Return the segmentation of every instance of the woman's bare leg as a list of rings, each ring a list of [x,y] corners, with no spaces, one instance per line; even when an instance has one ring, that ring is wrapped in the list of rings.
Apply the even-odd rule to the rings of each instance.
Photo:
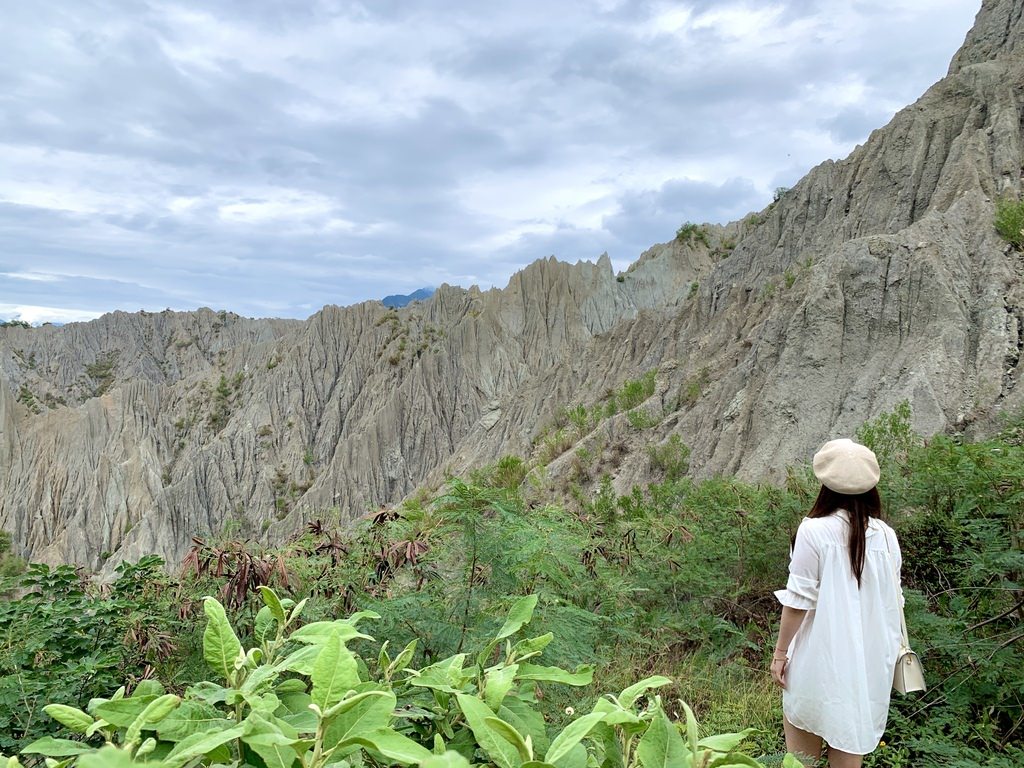
[[[831,747],[828,750],[829,768],[861,768],[862,764],[862,756],[844,752]]]
[[[823,743],[822,738],[810,732],[796,727],[784,717],[784,727],[787,750],[802,759],[809,766],[822,755]],[[835,764],[832,768],[845,768],[844,764]]]

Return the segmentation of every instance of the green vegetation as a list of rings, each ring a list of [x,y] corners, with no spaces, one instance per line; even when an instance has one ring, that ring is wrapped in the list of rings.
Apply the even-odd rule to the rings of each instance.
[[[685,734],[670,720],[658,691],[672,681],[654,675],[597,701],[591,712],[572,720],[556,731],[548,727],[536,706],[540,683],[580,687],[592,683],[592,668],[571,671],[535,663],[553,638],[550,633],[524,638],[522,631],[531,621],[538,598],[532,594],[512,601],[505,620],[477,654],[460,653],[416,670],[412,665],[417,643],[412,642],[392,660],[385,642],[375,655],[360,656],[348,646],[373,641],[360,624],[381,617],[372,611],[360,611],[347,618],[301,624],[304,601],[296,603],[261,585],[262,606],[256,614],[248,650],[232,628],[223,605],[210,596],[204,599],[203,656],[215,679],[190,686],[181,697],[154,680],[143,680],[129,695],[123,686],[109,698],[92,698],[87,711],[58,703],[45,707],[46,715],[73,733],[101,736],[92,747],[78,740],[43,737],[24,748],[23,754],[59,758],[84,767],[145,765],[176,768],[192,765],[238,764],[314,768],[336,765],[415,765],[427,768],[466,768],[480,760],[504,768],[601,764],[638,768],[658,766],[751,765],[735,752],[750,732],[714,735],[700,740],[693,711],[684,703]],[[790,756],[783,765],[800,765]]]
[[[107,392],[113,384],[118,356],[117,351],[111,351],[102,354],[85,367],[85,374],[92,382],[92,396],[98,397]]]
[[[1024,200],[1017,200],[1010,198],[1003,198],[996,203],[995,229],[1009,243],[1019,250],[1024,250]]]
[[[25,562],[12,551],[12,538],[10,533],[0,530],[0,579],[16,576],[25,570]]]
[[[658,418],[647,409],[641,407],[637,407],[626,412],[627,420],[633,429],[640,431],[648,429],[658,424]]]
[[[42,408],[34,394],[27,385],[23,384],[19,388],[18,393],[16,398],[18,402],[22,404],[32,412],[37,414],[42,412]]]
[[[694,245],[701,244],[706,248],[710,248],[710,237],[706,226],[696,224],[692,222],[686,222],[676,231],[676,240],[681,243]]]
[[[225,374],[221,375],[213,392],[211,400],[211,408],[207,422],[212,429],[219,432],[226,426],[245,380],[245,374],[239,371],[229,380]]]
[[[680,408],[687,408],[691,407],[698,402],[710,382],[710,371],[706,366],[701,368],[698,372],[687,377],[680,390],[678,402]]]
[[[657,445],[652,445],[647,448],[651,469],[663,473],[665,480],[671,482],[681,479],[689,471],[689,461],[690,449],[682,441],[681,437],[677,434],[673,434],[664,443]]]
[[[624,411],[631,426],[639,430],[646,429],[658,423],[655,415],[646,411],[637,410],[639,406],[654,394],[657,371],[652,369],[637,379],[626,380],[618,390],[609,390],[602,400],[589,406],[579,404],[559,411],[552,422],[545,427],[534,441],[538,461],[544,466],[562,455],[579,439],[593,431],[602,421]]]
[[[723,477],[698,482],[685,476],[689,450],[678,435],[647,451],[663,481],[617,493],[609,475],[575,510],[520,496],[526,462],[510,456],[474,474],[472,482],[452,479],[439,494],[370,513],[345,530],[322,518],[278,549],[266,550],[231,535],[196,545],[179,580],[169,579],[152,558],[121,568],[119,581],[101,590],[70,569],[36,566],[4,582],[2,592],[23,597],[0,602],[0,751],[11,754],[42,738],[30,751],[84,766],[245,762],[253,766],[468,765],[525,766],[530,757],[557,765],[686,765],[695,740],[745,753],[720,765],[757,765],[752,758],[782,753],[780,700],[766,673],[779,610],[770,592],[785,583],[790,537],[818,490],[805,466],[792,469],[784,487],[751,485]],[[1024,512],[1024,418],[1009,422],[1002,437],[974,443],[943,435],[923,442],[910,428],[910,410],[902,404],[857,432],[877,452],[883,467],[882,494],[902,545],[911,640],[925,662],[929,692],[894,700],[884,746],[865,761],[868,766],[1008,768],[1022,764],[1023,632],[1021,628]],[[363,726],[341,727],[349,712],[364,713]],[[710,741],[719,732],[741,732],[746,740]],[[702,730],[679,701],[691,703]]]
[[[0,328],[12,328],[16,327],[19,328],[30,329],[31,325],[26,321],[15,319],[10,320],[0,321]]]

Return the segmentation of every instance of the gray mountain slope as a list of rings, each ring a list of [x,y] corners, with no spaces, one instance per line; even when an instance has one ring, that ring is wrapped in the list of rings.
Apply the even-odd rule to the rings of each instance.
[[[1008,248],[991,227],[996,198],[1021,193],[1024,60],[1019,29],[1024,0],[987,0],[947,76],[844,160],[820,164],[770,208],[733,225],[707,228],[709,241],[656,245],[617,279],[606,256],[594,264],[540,260],[514,276],[503,291],[442,287],[426,302],[391,311],[374,301],[348,308],[326,307],[306,322],[246,319],[222,312],[111,314],[92,322],[49,328],[0,330],[0,526],[12,532],[19,550],[36,559],[107,567],[151,551],[178,559],[194,536],[224,530],[273,541],[333,507],[349,518],[512,452],[533,458],[537,476],[554,490],[610,472],[620,490],[653,475],[645,449],[677,435],[692,448],[691,473],[700,476],[732,471],[747,478],[777,478],[830,436],[850,433],[861,422],[907,398],[921,432],[989,427],[1000,412],[1024,407],[1019,366],[1024,334],[1021,254]],[[598,403],[609,391],[648,371],[656,371],[655,392],[643,406],[654,425],[638,429],[624,413],[565,434],[564,454],[539,456],[541,431],[566,406]],[[580,455],[595,457],[581,472]]]

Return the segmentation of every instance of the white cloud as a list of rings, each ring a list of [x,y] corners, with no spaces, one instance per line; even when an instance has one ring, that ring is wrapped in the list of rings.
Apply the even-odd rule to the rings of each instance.
[[[61,280],[61,276],[46,273],[24,272],[0,272],[0,277],[4,277],[16,280],[24,280],[38,282],[55,282]]]
[[[59,307],[53,307],[0,303],[0,316],[7,320],[20,320],[33,325],[38,325],[44,323],[64,323],[86,321],[95,319],[100,316],[102,312],[76,310]]]
[[[199,6],[171,0],[128,6],[56,0],[11,5],[0,28],[4,173],[0,177],[0,291],[10,306],[73,308],[67,311],[210,306],[300,316],[325,303],[348,303],[446,281],[504,285],[511,272],[537,257],[594,258],[605,249],[621,265],[655,242],[668,239],[683,220],[719,220],[767,204],[776,185],[789,185],[822,159],[841,157],[944,73],[977,8],[977,0],[715,1],[525,0],[512,4],[354,2],[266,3],[214,0]]]

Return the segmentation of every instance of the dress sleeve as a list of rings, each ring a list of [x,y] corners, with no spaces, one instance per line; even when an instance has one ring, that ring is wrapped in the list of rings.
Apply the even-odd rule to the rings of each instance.
[[[776,597],[782,605],[797,609],[806,610],[816,608],[820,578],[820,565],[819,554],[814,544],[805,519],[798,529],[792,551],[786,588],[775,592]]]
[[[892,560],[895,572],[896,587],[899,597],[901,607],[905,605],[905,598],[902,588],[902,552],[897,538],[894,531],[890,531],[886,533],[887,537],[891,532],[891,550]]]

